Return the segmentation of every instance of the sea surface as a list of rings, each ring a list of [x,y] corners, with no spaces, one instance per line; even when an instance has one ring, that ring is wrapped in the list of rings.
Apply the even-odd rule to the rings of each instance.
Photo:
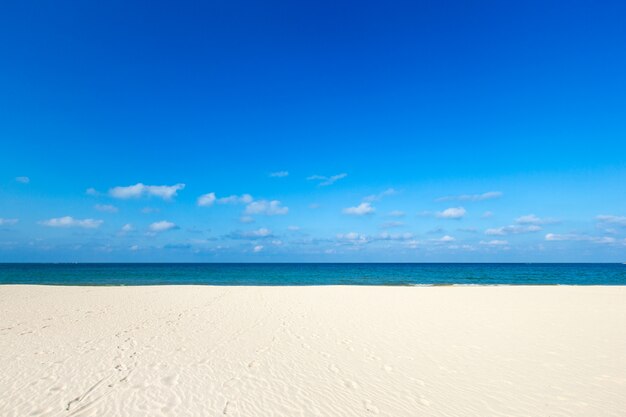
[[[162,263],[140,264],[12,264],[0,264],[0,284],[99,285],[109,286],[114,285],[288,285],[626,285],[626,264],[518,264],[400,263],[258,263],[211,263],[193,264],[189,263],[175,264]]]

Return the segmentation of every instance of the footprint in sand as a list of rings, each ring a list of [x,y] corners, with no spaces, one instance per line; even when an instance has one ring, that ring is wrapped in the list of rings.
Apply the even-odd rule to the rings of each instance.
[[[373,403],[369,400],[365,400],[363,404],[366,411],[373,414],[379,414],[379,408],[372,404]]]
[[[178,382],[178,378],[179,378],[178,374],[172,374],[174,375],[169,375],[162,378],[161,381],[164,385],[168,386],[172,386],[177,384]]]
[[[229,401],[228,401],[225,406],[223,410],[223,414],[226,415],[235,415],[237,411],[236,403]]]
[[[359,386],[358,385],[356,382],[350,380],[346,380],[345,382],[344,380],[344,385],[346,388],[353,389],[358,389]]]
[[[420,404],[424,405],[425,406],[430,406],[431,404],[432,403],[428,400],[424,398],[420,398],[419,400]]]
[[[338,367],[334,364],[330,364],[328,368],[330,371],[336,374],[338,374],[340,372]]]

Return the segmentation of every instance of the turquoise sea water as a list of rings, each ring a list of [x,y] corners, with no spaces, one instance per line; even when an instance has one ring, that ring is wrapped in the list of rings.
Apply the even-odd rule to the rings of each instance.
[[[626,285],[626,265],[620,264],[408,264],[380,264],[368,263],[350,264],[308,263],[252,264],[157,264],[0,264],[0,284],[104,285],[158,285],[171,284],[232,285],[474,285]]]

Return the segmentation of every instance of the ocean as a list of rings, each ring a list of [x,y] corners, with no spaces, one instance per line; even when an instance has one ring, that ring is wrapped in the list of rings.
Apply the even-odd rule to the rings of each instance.
[[[9,263],[0,265],[0,284],[92,285],[112,286],[121,285],[229,285],[271,286],[288,285],[292,286],[313,285],[533,285],[626,285],[626,264],[559,264],[462,263],[197,263],[178,263],[116,264],[112,263],[96,264],[47,264],[37,263],[29,264]]]

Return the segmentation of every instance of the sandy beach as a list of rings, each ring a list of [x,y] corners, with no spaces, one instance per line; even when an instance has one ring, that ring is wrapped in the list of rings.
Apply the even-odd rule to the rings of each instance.
[[[626,287],[221,287],[199,286],[114,287],[62,287],[17,285],[0,287],[0,415],[4,417],[43,416],[528,416],[625,416],[626,394]]]

